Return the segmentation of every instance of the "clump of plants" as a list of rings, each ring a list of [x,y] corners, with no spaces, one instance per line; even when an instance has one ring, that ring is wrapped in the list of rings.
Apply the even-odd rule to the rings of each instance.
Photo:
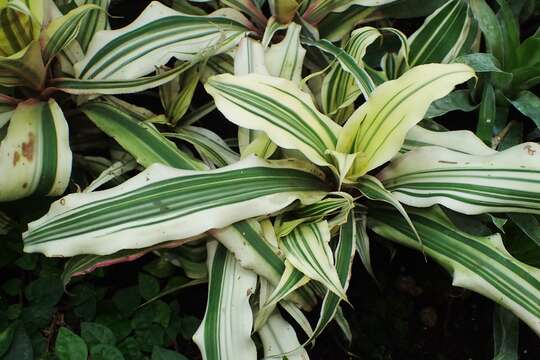
[[[171,267],[182,273],[162,293],[154,277],[140,273],[139,286],[145,304],[131,302],[139,293],[115,295],[114,304],[129,303],[126,313],[149,308],[130,323],[138,331],[193,339],[203,359],[309,358],[309,347],[334,319],[348,340],[353,335],[341,308],[352,306],[347,295],[353,260],[360,261],[372,276],[369,233],[420,251],[428,261],[435,261],[449,271],[454,285],[479,293],[511,312],[540,336],[540,287],[538,217],[540,210],[540,147],[537,142],[540,101],[534,92],[540,69],[539,31],[520,41],[518,21],[534,14],[534,2],[500,0],[491,5],[482,0],[433,2],[427,7],[402,1],[326,0],[153,1],[128,25],[111,30],[110,0],[2,0],[0,8],[0,202],[58,197],[44,214],[34,214],[15,225],[9,203],[2,207],[0,232],[21,228],[24,253],[66,259],[64,268],[48,272],[58,298],[73,279],[104,267],[154,254],[160,260],[147,271],[160,279],[172,276]],[[95,322],[82,322],[80,337],[59,321],[42,349],[65,359],[119,359],[137,346],[128,358],[181,359],[181,349],[126,341],[119,326],[114,332]],[[170,316],[180,310],[163,304],[161,296],[202,283],[207,286],[206,311],[199,325],[184,317],[180,326]],[[14,351],[21,331],[14,315],[0,335],[0,356]],[[428,15],[409,35],[390,25],[390,18],[408,8],[412,17]],[[464,126],[478,131],[445,129],[441,117],[461,117],[460,111],[477,111],[478,123]],[[532,120],[529,124],[507,119],[511,105]],[[84,304],[84,291],[77,287],[75,308]],[[43,256],[27,255],[29,269]],[[81,307],[77,315],[84,320],[89,310]]]

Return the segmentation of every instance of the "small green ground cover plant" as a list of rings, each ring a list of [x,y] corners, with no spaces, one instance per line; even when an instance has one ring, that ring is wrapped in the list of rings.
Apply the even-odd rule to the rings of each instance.
[[[267,358],[308,359],[311,346],[334,319],[347,343],[354,337],[343,308],[354,307],[347,294],[355,258],[376,282],[370,251],[370,239],[412,248],[450,272],[453,285],[475,292],[498,304],[494,318],[495,358],[516,358],[518,319],[540,336],[540,147],[537,143],[540,101],[534,93],[540,78],[539,30],[520,36],[520,23],[535,15],[535,1],[452,0],[423,3],[410,0],[327,0],[152,1],[126,26],[113,26],[110,10],[120,2],[105,0],[4,0],[0,2],[0,231],[8,246],[1,263],[36,273],[31,280],[13,277],[3,283],[0,355],[10,359],[56,358],[63,359],[248,359]],[[107,282],[120,262],[138,269],[136,287]],[[199,320],[173,295],[191,293],[206,310]],[[395,17],[424,17],[411,32],[391,26]],[[443,124],[465,112],[478,121],[450,131]]]

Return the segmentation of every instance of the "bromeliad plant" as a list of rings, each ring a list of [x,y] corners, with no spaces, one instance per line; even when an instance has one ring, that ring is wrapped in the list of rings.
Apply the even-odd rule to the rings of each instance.
[[[371,274],[368,229],[389,240],[417,249],[446,268],[453,277],[453,284],[478,292],[509,309],[540,335],[540,271],[512,257],[504,248],[500,234],[473,236],[456,226],[444,209],[467,215],[490,213],[540,214],[540,145],[524,143],[501,152],[490,149],[469,131],[435,132],[418,126],[433,102],[449,95],[457,85],[475,81],[475,71],[465,64],[451,63],[478,34],[466,2],[453,1],[441,8],[409,39],[393,28],[361,27],[338,38],[318,39],[316,25],[333,10],[346,11],[348,5],[381,5],[392,1],[268,1],[273,17],[267,20],[261,8],[264,1],[222,1],[224,7],[208,14],[215,1],[198,8],[186,1],[173,1],[172,8],[153,1],[133,23],[121,29],[96,31],[107,28],[107,0],[95,6],[77,2],[50,3],[51,24],[72,24],[58,33],[67,38],[54,47],[34,39],[36,50],[14,48],[5,65],[33,50],[43,59],[44,79],[35,87],[16,73],[2,78],[3,92],[10,125],[1,146],[3,174],[21,171],[15,179],[3,176],[2,200],[11,200],[37,192],[52,195],[64,192],[70,177],[71,158],[66,121],[60,106],[74,107],[106,134],[114,138],[128,156],[117,162],[93,157],[77,157],[76,166],[105,169],[85,191],[70,194],[54,202],[47,214],[30,224],[23,236],[25,251],[72,258],[67,262],[64,279],[107,265],[176,246],[183,251],[167,258],[179,264],[196,283],[208,279],[208,297],[204,320],[193,338],[205,359],[257,359],[253,330],[262,341],[264,357],[308,358],[303,346],[312,342],[334,318],[346,332],[348,327],[341,310],[356,253]],[[216,109],[239,130],[233,145],[209,129],[193,125]],[[164,115],[158,115],[112,95],[138,92],[158,87]],[[386,35],[397,36],[402,44],[400,51],[382,56],[379,69],[362,61],[373,43]],[[458,24],[441,34],[439,48],[426,34],[452,20]],[[200,81],[211,98],[207,104],[191,106]],[[284,309],[307,335],[307,340],[300,342],[293,327],[279,314]],[[319,319],[314,328],[302,311],[319,310]],[[112,179],[120,184],[105,190],[93,191]],[[16,26],[2,22],[6,40]],[[7,1],[6,11],[13,11],[14,5],[32,2]],[[146,169],[124,181],[138,166]],[[32,26],[42,29],[44,22],[32,20]],[[101,21],[88,21],[87,16],[97,16]],[[438,53],[425,53],[433,47]]]

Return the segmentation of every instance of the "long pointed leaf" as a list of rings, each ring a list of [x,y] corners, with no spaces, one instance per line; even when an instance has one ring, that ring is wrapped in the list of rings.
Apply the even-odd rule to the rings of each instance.
[[[166,139],[152,124],[145,122],[136,119],[128,113],[117,108],[109,104],[101,102],[86,103],[82,108],[82,110],[94,124],[107,134],[119,142],[128,152],[134,156],[141,165],[147,167],[155,163],[160,163],[183,169],[193,169],[202,170],[206,168],[202,163],[194,159],[187,154],[178,149],[175,144]]]
[[[281,240],[280,246],[283,250],[287,259],[293,266],[312,279],[321,282],[330,291],[342,299],[346,299],[346,294],[335,267],[334,266],[334,261],[329,244],[330,234],[327,221],[317,223],[305,224],[300,225],[292,232]]]
[[[87,253],[105,255],[123,249],[142,248],[169,240],[184,239],[198,235],[210,229],[223,227],[247,218],[273,213],[287,206],[297,199],[307,202],[317,201],[324,193],[326,186],[319,178],[305,171],[277,164],[271,164],[252,157],[234,165],[211,171],[195,171],[179,170],[159,164],[155,164],[135,177],[112,189],[87,194],[71,194],[54,203],[48,213],[40,219],[29,224],[29,230],[24,234],[25,252],[42,252],[49,256],[70,256]]]

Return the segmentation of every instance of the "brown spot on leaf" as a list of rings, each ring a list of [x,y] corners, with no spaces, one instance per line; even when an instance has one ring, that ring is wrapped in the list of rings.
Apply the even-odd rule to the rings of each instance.
[[[15,151],[14,155],[13,156],[13,166],[16,166],[20,159],[20,155],[18,151]]]
[[[28,142],[24,142],[22,145],[22,153],[25,158],[30,161],[34,160],[33,159],[34,148],[35,142],[35,135],[31,132],[29,132],[28,137]]]
[[[27,182],[26,182],[22,184],[22,188],[24,189],[27,188],[28,184]]]
[[[527,145],[524,148],[526,151],[527,149],[528,155],[534,156],[532,155],[535,155],[536,151],[537,150],[535,150],[530,146],[532,145]]]

